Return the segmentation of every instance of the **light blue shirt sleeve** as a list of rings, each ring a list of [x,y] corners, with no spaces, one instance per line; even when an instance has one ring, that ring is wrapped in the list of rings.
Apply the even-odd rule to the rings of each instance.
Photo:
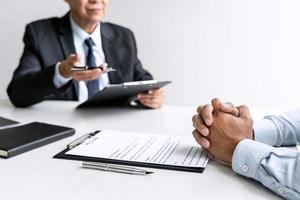
[[[277,194],[287,199],[300,199],[300,152],[294,149],[281,147],[278,146],[287,146],[299,144],[300,140],[300,109],[277,116],[267,116],[263,121],[254,123],[255,141],[246,139],[240,142],[235,149],[232,162],[232,167],[235,172],[244,176],[255,179]]]
[[[255,140],[272,146],[294,146],[298,143],[299,145],[300,139],[300,109],[298,109],[293,111],[283,114],[279,116],[267,116],[261,121],[255,122],[253,127],[255,135]]]
[[[60,74],[59,69],[60,62],[58,62],[55,67],[55,71],[54,75],[53,82],[55,86],[55,87],[59,89],[60,88],[64,85],[73,78],[65,78]]]

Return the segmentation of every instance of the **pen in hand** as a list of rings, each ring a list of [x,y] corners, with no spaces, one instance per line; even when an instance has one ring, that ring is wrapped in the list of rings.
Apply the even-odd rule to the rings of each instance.
[[[107,67],[107,65],[104,66],[104,67],[101,65],[97,67],[85,66],[73,66],[71,69],[72,72],[81,71],[91,70],[94,69],[98,68],[104,72],[105,73],[116,71],[117,71],[116,69],[111,67]]]
[[[145,170],[133,167],[131,167],[120,165],[104,163],[88,162],[83,162],[82,165],[83,168],[95,169],[105,171],[109,171],[123,173],[138,175],[144,175],[151,174],[154,173],[146,170]]]

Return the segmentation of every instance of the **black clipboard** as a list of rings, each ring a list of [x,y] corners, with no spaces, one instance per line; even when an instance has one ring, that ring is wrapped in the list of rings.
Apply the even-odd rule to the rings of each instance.
[[[85,141],[85,140],[94,136],[101,131],[98,130],[94,132],[86,134],[67,145],[66,149],[53,156],[53,158],[60,159],[74,160],[81,161],[99,162],[104,163],[115,164],[133,166],[152,168],[164,169],[171,170],[183,171],[192,172],[202,173],[205,169],[205,167],[192,167],[180,166],[161,164],[148,163],[129,161],[120,160],[114,159],[110,159],[98,157],[91,157],[74,155],[66,154],[68,151]]]
[[[128,105],[131,101],[135,100],[136,96],[138,93],[142,93],[152,89],[157,89],[165,86],[166,85],[171,83],[171,81],[164,81],[148,80],[150,81],[145,81],[127,82],[120,84],[109,85],[107,86],[102,90],[98,92],[93,96],[86,101],[77,106],[77,108],[91,107],[98,106],[124,105]]]

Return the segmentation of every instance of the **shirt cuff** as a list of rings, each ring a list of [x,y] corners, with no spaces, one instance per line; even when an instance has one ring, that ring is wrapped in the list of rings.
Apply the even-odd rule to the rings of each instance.
[[[278,138],[277,137],[277,129],[275,125],[272,121],[268,119],[266,119],[259,121],[255,121],[253,125],[254,134],[255,138],[255,141],[257,141],[268,145],[275,146]]]
[[[272,147],[268,145],[263,144],[259,142],[247,139],[243,139],[237,146],[234,152],[232,160],[232,169],[237,173],[250,178],[257,180],[256,177],[257,171],[260,164],[263,159],[268,156],[274,147]]]
[[[66,78],[61,75],[59,71],[59,68],[60,62],[58,62],[55,67],[55,72],[53,80],[53,82],[56,88],[58,89],[65,85],[66,83],[72,79],[73,78]]]

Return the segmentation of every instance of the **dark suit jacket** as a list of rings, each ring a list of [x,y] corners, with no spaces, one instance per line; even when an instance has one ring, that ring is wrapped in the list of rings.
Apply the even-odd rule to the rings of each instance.
[[[26,26],[25,34],[23,39],[25,46],[18,68],[14,72],[13,77],[7,89],[8,96],[14,105],[20,107],[26,107],[45,100],[78,100],[78,82],[71,81],[63,87],[58,89],[54,86],[53,79],[55,70],[55,66],[58,62],[66,59],[70,54],[75,53],[75,49],[71,27],[68,13],[63,18],[52,18],[38,21],[31,23]],[[129,81],[152,80],[151,74],[143,68],[137,56],[137,50],[134,35],[130,30],[120,26],[109,23],[101,23],[101,33],[103,49],[107,64],[117,69],[117,72],[113,72],[109,73],[110,84],[115,84]]]

